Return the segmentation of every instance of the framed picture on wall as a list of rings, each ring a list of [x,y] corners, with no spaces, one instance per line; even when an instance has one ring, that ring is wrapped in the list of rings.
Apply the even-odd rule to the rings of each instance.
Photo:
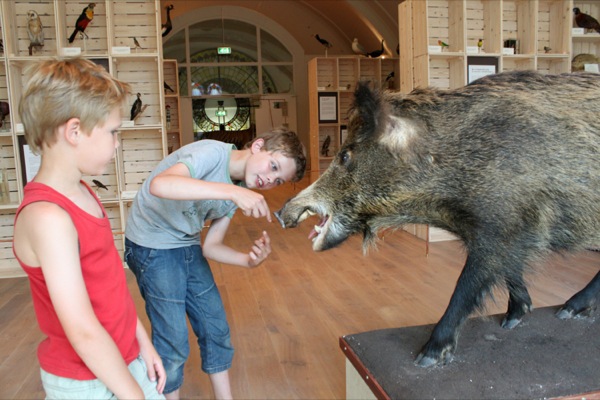
[[[347,135],[347,126],[345,125],[341,125],[340,128],[340,145],[342,145],[346,139]]]
[[[32,152],[23,135],[18,135],[18,142],[22,176],[23,185],[25,185],[34,178],[38,171],[40,166],[41,160],[41,156]]]
[[[319,123],[338,123],[337,102],[337,92],[319,92],[318,95],[318,115]]]
[[[498,57],[486,56],[471,56],[467,58],[467,81],[469,84],[474,81],[478,79],[488,75],[495,74],[498,72]]]

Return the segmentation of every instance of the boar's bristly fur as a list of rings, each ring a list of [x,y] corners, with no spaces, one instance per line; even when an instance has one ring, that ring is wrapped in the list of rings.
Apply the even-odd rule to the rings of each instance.
[[[551,252],[577,251],[600,244],[600,74],[543,75],[529,71],[517,71],[488,76],[456,90],[418,89],[408,94],[381,92],[364,83],[357,85],[354,105],[349,118],[347,139],[329,167],[318,180],[288,201],[278,213],[284,226],[295,226],[309,215],[317,214],[322,218],[312,234],[314,251],[333,248],[354,233],[362,233],[364,250],[374,243],[380,230],[400,227],[408,223],[427,224],[453,232],[465,245],[467,259],[447,309],[417,358],[418,365],[426,366],[451,361],[461,326],[470,314],[483,306],[486,295],[496,286],[503,286],[509,291],[509,303],[503,326],[512,329],[533,306],[523,276],[537,260]],[[568,300],[557,315],[562,318],[584,315],[595,307],[600,288],[600,273],[583,289]]]

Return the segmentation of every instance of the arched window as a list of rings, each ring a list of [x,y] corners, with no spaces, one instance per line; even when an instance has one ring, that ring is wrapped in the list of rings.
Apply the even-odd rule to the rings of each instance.
[[[163,55],[165,59],[177,59],[179,66],[180,95],[192,97],[194,128],[197,136],[202,136],[202,132],[219,131],[237,131],[250,129],[252,124],[252,106],[261,94],[293,93],[294,70],[292,53],[276,38],[264,29],[251,23],[234,19],[214,18],[189,24],[186,28],[176,33],[163,43]],[[229,51],[218,51],[224,49]]]
[[[275,93],[291,93],[293,89],[293,56],[280,41],[272,35],[259,27],[243,21],[228,19],[213,19],[195,23],[174,35],[163,44],[163,54],[165,59],[177,59],[180,67],[180,91],[181,95],[201,96],[213,94],[242,94],[251,95]],[[219,54],[218,48],[229,48],[231,53]],[[189,42],[189,49],[185,46]]]

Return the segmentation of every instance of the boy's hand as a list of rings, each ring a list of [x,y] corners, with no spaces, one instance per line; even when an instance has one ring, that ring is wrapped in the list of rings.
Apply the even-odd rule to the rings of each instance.
[[[255,267],[259,265],[263,261],[267,258],[271,251],[270,239],[266,231],[263,231],[262,237],[256,241],[249,254],[250,259],[249,264],[250,267]]]
[[[235,192],[232,200],[242,211],[245,216],[251,216],[255,218],[266,217],[269,222],[272,222],[272,219],[269,208],[264,196],[251,190],[243,188],[238,188],[239,190]]]

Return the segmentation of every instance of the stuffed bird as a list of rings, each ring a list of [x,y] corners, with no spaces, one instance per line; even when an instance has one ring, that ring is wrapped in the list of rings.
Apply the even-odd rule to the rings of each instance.
[[[314,34],[313,36],[317,39],[317,41],[327,49],[332,47],[332,44],[325,39],[320,37],[318,34]]]
[[[142,109],[142,105],[141,94],[137,92],[137,98],[134,102],[131,109],[130,120],[134,121],[136,117],[141,113]]]
[[[382,38],[381,44],[381,48],[377,50],[370,52],[369,51],[366,55],[371,58],[377,58],[381,56],[383,54],[384,50],[384,41]]]
[[[0,101],[0,126],[1,128],[4,124],[5,118],[10,114],[10,110],[9,103],[5,101]]]
[[[136,37],[131,37],[133,40],[134,44],[134,48],[137,49],[137,48],[144,49],[140,44]]]
[[[93,179],[92,181],[97,188],[100,189],[108,190],[107,186],[106,186],[101,182],[99,180]]]
[[[449,47],[449,44],[446,43],[441,40],[438,40],[438,45],[442,47],[442,49]]]
[[[354,38],[352,44],[352,49],[355,54],[362,55],[366,55],[367,53],[363,46],[359,43],[357,38]]]
[[[162,38],[166,36],[171,32],[172,28],[172,23],[170,15],[170,11],[174,9],[174,7],[171,3],[170,5],[166,6],[166,10],[167,18],[165,23],[161,25],[161,26],[162,34],[161,32]]]
[[[78,32],[83,35],[87,38],[88,37],[85,31],[89,23],[93,20],[94,14],[94,9],[96,5],[95,3],[89,3],[87,7],[85,7],[75,23],[75,29],[67,41],[72,44]]]
[[[578,27],[586,29],[594,30],[600,33],[600,23],[593,17],[580,11],[576,6],[573,10],[575,17],[575,21]]]
[[[29,10],[27,13],[27,31],[30,42],[28,49],[31,56],[32,52],[32,48],[44,46],[44,35],[43,26],[40,18],[37,12],[33,10]]]

